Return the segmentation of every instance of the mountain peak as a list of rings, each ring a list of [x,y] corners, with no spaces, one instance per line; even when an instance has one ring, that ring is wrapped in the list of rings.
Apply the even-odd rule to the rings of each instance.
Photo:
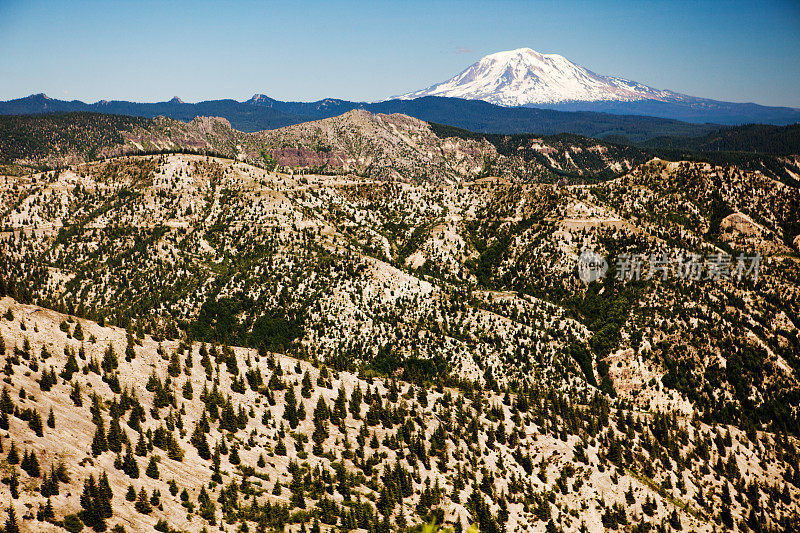
[[[245,103],[257,104],[272,101],[272,99],[266,95],[260,93],[256,93],[248,100]]]
[[[403,95],[397,98],[410,99],[426,96],[441,96],[483,100],[497,105],[516,106],[582,101],[631,101],[645,99],[676,101],[683,96],[676,93],[654,89],[645,85],[619,78],[602,76],[572,62],[560,54],[543,54],[530,48],[519,48],[513,50],[497,52],[484,57],[451,79],[422,90]]]
[[[505,60],[516,57],[530,57],[539,59],[547,57],[555,57],[562,58],[564,57],[557,54],[543,54],[537,51],[527,47],[515,49],[514,50],[502,51],[487,55],[482,59]]]
[[[180,104],[186,103],[182,100],[182,99],[177,96],[172,96],[174,97],[169,100],[169,103]]]

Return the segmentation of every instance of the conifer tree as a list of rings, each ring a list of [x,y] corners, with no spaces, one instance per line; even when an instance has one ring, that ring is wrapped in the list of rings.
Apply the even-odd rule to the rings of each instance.
[[[83,403],[80,383],[76,382],[73,385],[70,395],[70,399],[73,401],[74,405],[78,407],[82,407]]]
[[[15,444],[13,440],[7,457],[7,462],[12,465],[19,464],[20,460],[18,452]]]
[[[134,347],[134,342],[132,334],[127,334],[127,345],[125,355],[126,362],[130,362],[136,357],[136,353]]]
[[[120,453],[124,439],[124,434],[119,423],[119,417],[112,417],[111,421],[110,421],[108,433],[106,437],[108,449],[115,453]]]
[[[149,477],[155,479],[159,479],[159,472],[157,463],[154,456],[150,456],[150,460],[145,473]]]
[[[99,508],[99,501],[100,497],[97,485],[93,475],[91,475],[88,479],[84,481],[84,487],[83,492],[80,498],[80,502],[82,509],[80,517],[84,524],[98,531],[105,531],[105,523]]]
[[[241,462],[241,460],[238,453],[238,445],[233,445],[231,449],[231,452],[228,460],[229,460],[230,464],[235,465],[239,465]]]
[[[145,439],[144,435],[140,430],[135,450],[135,454],[138,456],[143,457],[147,455],[148,449],[147,441]]]
[[[123,460],[123,470],[127,476],[133,479],[139,479],[139,469],[138,464],[134,455],[129,445],[127,448],[126,454]]]
[[[45,505],[41,513],[41,521],[50,521],[54,519],[55,515],[51,499],[48,497]]]
[[[105,518],[110,518],[113,513],[111,505],[111,502],[113,498],[113,492],[111,488],[107,473],[104,471],[101,475],[98,484],[98,491],[102,501],[101,510]]]
[[[73,374],[79,371],[79,367],[73,351],[70,350],[67,361],[63,370],[61,373],[61,377],[66,381],[71,381]]]
[[[302,381],[301,392],[301,396],[304,398],[310,398],[312,390],[312,383],[308,371],[306,371],[303,377]]]
[[[101,419],[100,424],[97,425],[95,434],[92,443],[92,454],[96,457],[102,454],[103,452],[108,451],[108,444],[102,420]]]
[[[152,511],[152,507],[149,500],[146,489],[142,487],[139,493],[136,501],[134,506],[137,511],[142,514],[150,514]]]
[[[206,491],[204,486],[203,486],[198,496],[199,510],[200,517],[207,521],[212,525],[216,525],[215,512],[215,505]]]
[[[12,504],[9,508],[7,521],[6,521],[4,529],[4,533],[20,533],[19,525],[18,524],[15,510]]]
[[[109,345],[105,352],[102,360],[101,367],[106,373],[110,373],[114,371],[118,366],[118,359],[113,347],[113,344],[109,344]]]
[[[79,321],[78,320],[75,327],[72,335],[75,339],[79,341],[83,341],[84,339],[84,335],[82,327]]]
[[[36,478],[40,477],[41,474],[40,469],[40,465],[35,451],[31,451],[29,456],[27,472],[31,477]]]
[[[42,421],[41,416],[38,411],[34,410],[30,416],[28,423],[29,427],[38,437],[43,437],[43,425]]]
[[[285,393],[285,404],[283,418],[288,421],[291,429],[296,429],[299,423],[299,420],[297,410],[297,402],[294,390],[294,388],[290,386]]]
[[[360,389],[360,385],[357,385],[353,391],[350,398],[349,406],[349,410],[354,419],[360,419],[361,417],[360,411],[361,411],[362,394]]]
[[[178,356],[177,351],[174,351],[171,356],[167,369],[168,374],[173,377],[178,377],[181,372],[181,368],[180,361]]]

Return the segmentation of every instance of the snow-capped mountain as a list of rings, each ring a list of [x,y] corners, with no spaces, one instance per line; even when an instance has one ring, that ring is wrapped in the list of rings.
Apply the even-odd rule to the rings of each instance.
[[[599,75],[557,54],[541,54],[529,48],[521,48],[515,50],[500,52],[486,56],[449,80],[418,91],[395,97],[402,99],[411,99],[427,96],[439,96],[483,100],[494,104],[506,106],[521,106],[533,104],[555,104],[580,101],[585,102],[653,100],[665,102],[682,102],[694,99],[685,95],[665,90],[660,90],[635,82],[620,78]]]

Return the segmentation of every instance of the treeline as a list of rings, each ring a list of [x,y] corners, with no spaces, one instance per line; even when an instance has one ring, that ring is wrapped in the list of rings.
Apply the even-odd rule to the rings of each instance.
[[[687,161],[704,162],[719,166],[732,165],[748,171],[759,171],[778,177],[785,183],[800,186],[800,182],[785,169],[789,167],[796,174],[800,173],[800,168],[777,155],[800,155],[800,124],[785,126],[776,126],[756,124],[720,129],[703,136],[664,136],[637,143],[622,135],[609,135],[600,140],[569,133],[550,135],[520,134],[510,135],[484,134],[436,123],[429,123],[434,133],[441,138],[454,137],[469,140],[486,140],[495,146],[499,153],[508,157],[519,156],[528,161],[535,159],[553,173],[564,177],[588,180],[612,179],[625,172],[616,172],[608,167],[606,160],[619,161],[628,160],[633,167],[655,157],[671,161]],[[579,153],[570,153],[569,157],[578,166],[582,168],[582,172],[568,171],[554,167],[552,163],[537,150],[529,148],[533,138],[559,151],[550,157],[564,158],[566,148],[573,146],[581,148]],[[607,150],[603,157],[586,149],[599,144]]]
[[[637,144],[642,147],[663,150],[717,151],[724,152],[749,152],[779,155],[795,155],[800,154],[800,123],[786,126],[777,126],[761,124],[749,124],[747,125],[723,128],[700,137],[685,137],[675,136],[657,137]]]
[[[61,155],[73,153],[81,155],[87,159],[97,158],[100,149],[124,145],[124,139],[120,132],[147,125],[149,119],[137,117],[77,112],[73,113],[32,115],[20,115],[0,116],[0,161],[11,162],[18,160],[36,161],[54,157],[53,147],[57,146]]]
[[[588,181],[614,178],[622,173],[609,167],[608,160],[618,161],[627,160],[633,165],[644,163],[650,158],[649,154],[638,148],[625,143],[614,143],[570,133],[560,133],[552,135],[522,134],[507,135],[493,134],[483,134],[437,123],[429,123],[434,133],[441,138],[453,137],[469,140],[479,140],[484,139],[493,145],[501,155],[508,157],[520,157],[527,161],[535,160],[557,176]],[[573,163],[579,167],[580,171],[565,170],[557,167],[539,151],[529,146],[535,140],[552,147],[557,151],[549,155],[564,167],[568,167]],[[599,145],[606,149],[605,155],[588,149]],[[572,147],[576,147],[580,150],[566,152]]]
[[[157,149],[126,149],[122,131],[133,131],[136,127],[147,128],[152,127],[152,119],[139,117],[80,112],[34,115],[14,115],[0,116],[0,163],[10,164],[21,160],[37,165],[43,170],[50,170],[63,164],[101,159],[110,155],[139,156],[173,154],[201,155],[226,159],[235,159],[235,154],[222,152],[211,148],[176,147]]]

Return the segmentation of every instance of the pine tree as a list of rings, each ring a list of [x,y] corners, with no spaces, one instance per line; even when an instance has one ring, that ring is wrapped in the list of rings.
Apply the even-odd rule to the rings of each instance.
[[[193,398],[193,388],[190,379],[187,379],[182,389],[183,396],[185,399],[192,400]]]
[[[353,392],[352,392],[349,404],[349,409],[352,416],[356,419],[361,419],[361,413],[360,415],[361,408],[362,394],[360,389],[360,385],[357,385]]]
[[[9,507],[8,516],[7,520],[5,524],[4,533],[19,533],[20,531],[15,511],[13,505]]]
[[[50,521],[54,519],[55,515],[51,500],[48,496],[47,502],[42,510],[42,521]]]
[[[155,479],[159,479],[159,473],[158,466],[156,461],[155,456],[150,456],[150,460],[145,473],[149,477]]]
[[[136,353],[135,353],[133,336],[130,334],[128,334],[127,339],[127,345],[125,355],[126,362],[130,362],[136,357]]]
[[[332,422],[336,424],[340,418],[346,417],[346,413],[347,401],[345,390],[343,385],[339,388],[337,397],[334,403],[334,408],[331,417]]]
[[[302,380],[301,395],[304,398],[310,398],[312,390],[312,385],[309,373],[308,374],[308,370],[304,375]]]
[[[215,512],[215,505],[206,491],[204,486],[202,486],[198,498],[198,502],[200,506],[199,511],[200,517],[207,521],[212,525],[216,525]]]
[[[79,371],[79,366],[74,353],[71,349],[69,352],[67,361],[63,370],[61,373],[62,378],[67,381],[71,381],[73,374]]]
[[[72,334],[75,339],[79,341],[83,341],[84,339],[84,334],[80,322],[78,321],[74,329],[73,334]]]
[[[134,505],[135,509],[142,514],[150,514],[152,511],[152,507],[149,500],[147,492],[143,486],[138,495],[138,497]]]
[[[81,520],[88,526],[94,529],[101,525],[102,517],[97,506],[99,494],[93,474],[88,479],[84,481],[84,489],[80,499],[80,503],[83,510],[80,515]]]
[[[148,447],[147,442],[144,437],[144,435],[140,430],[139,435],[135,449],[135,455],[142,457],[146,456],[148,451]]]
[[[51,464],[50,475],[44,474],[42,484],[40,490],[43,496],[54,496],[59,494],[59,480],[55,465]]]
[[[211,480],[218,483],[222,483],[221,470],[220,471],[221,461],[221,448],[219,444],[215,447],[214,454],[212,460],[212,473]],[[222,441],[223,446],[225,441]]]
[[[27,472],[28,467],[29,463],[29,457],[28,452],[26,449],[23,454],[23,456],[19,464],[22,470]]]
[[[134,455],[129,445],[127,448],[126,454],[123,460],[123,470],[127,476],[133,479],[139,479],[139,469],[138,464]]]
[[[181,371],[180,361],[178,356],[177,351],[172,353],[167,369],[168,374],[173,377],[177,377],[180,375]]]
[[[11,495],[13,499],[19,498],[19,479],[18,474],[15,469],[12,474],[8,483]]]
[[[98,484],[98,504],[97,506],[101,516],[104,518],[110,518],[113,514],[113,510],[111,504],[113,497],[113,493],[109,481],[107,473],[104,471],[101,475]]]
[[[286,456],[287,452],[287,449],[283,438],[279,438],[279,441],[275,448],[275,454],[278,455],[282,456]]]
[[[0,395],[0,408],[4,412],[8,414],[13,414],[14,410],[14,403],[6,387],[4,386],[1,394]]]
[[[19,464],[20,460],[16,446],[13,440],[7,457],[7,462],[12,465]]]
[[[47,422],[47,426],[51,428],[55,428],[56,426],[55,418],[54,413],[52,407],[51,408],[48,417]]]
[[[121,452],[124,435],[120,426],[118,417],[112,417],[109,427],[108,433],[106,438],[108,449],[113,452],[117,453]]]
[[[102,420],[97,426],[95,434],[92,443],[92,452],[95,457],[100,455],[109,449],[104,427]]]
[[[294,390],[294,388],[290,386],[285,394],[285,404],[283,418],[288,421],[291,429],[296,429],[299,423],[299,419],[297,409],[297,402]]]
[[[46,366],[42,371],[42,375],[39,381],[40,390],[43,392],[47,392],[51,390],[52,386],[57,383],[51,380],[51,375]]]
[[[28,463],[26,470],[30,477],[38,478],[41,474],[40,469],[40,465],[35,451],[31,451],[29,456]]]
[[[231,449],[231,454],[230,452],[229,460],[230,464],[235,465],[239,465],[241,462],[238,452],[238,445],[233,445]]]
[[[34,411],[29,419],[28,424],[31,430],[39,437],[43,437],[43,425],[41,417],[38,411]]]
[[[73,401],[74,405],[81,408],[83,404],[80,384],[76,381],[73,385],[70,395],[70,399]]]

